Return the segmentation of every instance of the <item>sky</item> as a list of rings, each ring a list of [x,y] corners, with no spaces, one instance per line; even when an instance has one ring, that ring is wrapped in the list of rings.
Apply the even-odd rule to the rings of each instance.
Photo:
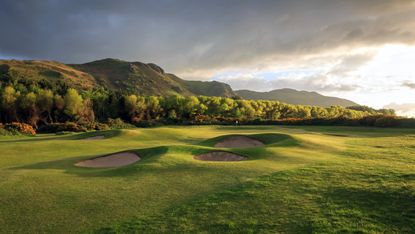
[[[150,0],[146,1],[130,0],[0,0],[0,59],[40,59],[55,60],[67,63],[82,63],[104,58],[117,58],[129,61],[154,62],[169,72],[189,80],[216,80],[228,83],[235,89],[245,89],[264,91],[280,88],[292,88],[300,90],[315,91],[327,95],[346,98],[362,104],[378,108],[395,108],[400,115],[415,116],[415,1],[409,0],[244,0]]]

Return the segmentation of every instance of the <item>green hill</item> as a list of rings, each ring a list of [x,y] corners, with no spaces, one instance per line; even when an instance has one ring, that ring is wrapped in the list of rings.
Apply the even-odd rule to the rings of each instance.
[[[337,105],[338,106],[348,107],[349,106],[357,106],[358,104],[349,100],[335,97],[331,97],[322,95],[316,92],[299,91],[292,89],[279,89],[266,92],[259,92],[247,90],[239,90],[234,92],[238,95],[245,99],[262,100],[275,100],[291,104],[308,105],[314,105],[326,107]]]
[[[20,60],[0,60],[0,82],[18,82],[28,85],[35,83],[60,83],[73,88],[85,90],[97,87],[103,87],[111,90],[144,95],[166,95],[179,94],[185,96],[196,95],[230,97],[234,97],[239,96],[245,99],[264,100],[276,100],[287,103],[293,104],[327,106],[337,105],[342,106],[356,106],[357,104],[349,100],[333,97],[324,96],[315,92],[299,91],[291,89],[281,89],[268,92],[258,92],[246,90],[233,91],[229,85],[221,82],[213,81],[190,81],[182,79],[173,74],[166,73],[162,68],[153,63],[129,62],[121,60],[109,58],[82,64],[65,64],[54,61],[32,60],[18,61]]]
[[[88,89],[101,86],[111,90],[118,90],[130,93],[136,93],[142,95],[167,95],[178,94],[186,96],[191,95],[221,96],[226,97],[236,96],[230,86],[224,83],[213,81],[190,81],[184,80],[172,74],[165,73],[163,69],[156,65],[151,63],[147,64],[139,62],[129,62],[111,58],[95,61],[83,64],[65,64],[53,61],[25,60],[27,61],[7,60],[0,60],[0,79],[3,83],[7,80],[20,81],[24,80],[24,84],[35,82],[45,82],[53,83],[62,82],[71,87],[78,89]]]
[[[7,82],[8,80],[13,82],[20,81],[23,83],[27,84],[39,82],[39,83],[47,81],[53,83],[62,82],[73,88],[82,89],[88,89],[97,86],[95,78],[91,75],[59,62],[39,60],[27,60],[23,61],[17,60],[0,60],[0,79],[1,83]]]

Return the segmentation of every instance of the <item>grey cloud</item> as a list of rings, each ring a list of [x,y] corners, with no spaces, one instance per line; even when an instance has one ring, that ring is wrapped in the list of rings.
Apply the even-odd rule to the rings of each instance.
[[[357,85],[343,84],[332,84],[326,76],[307,76],[300,78],[295,79],[289,78],[280,78],[273,80],[268,80],[258,77],[237,77],[221,79],[221,81],[225,82],[231,85],[231,87],[238,90],[241,89],[245,89],[265,91],[269,91],[273,89],[286,88],[291,88],[299,90],[315,91],[324,92],[346,92],[355,91],[361,87]]]
[[[302,90],[318,91],[333,92],[338,92],[338,91],[342,92],[355,91],[360,87],[357,85],[343,84],[339,83],[335,84],[330,83],[329,77],[322,75],[316,75],[318,76],[306,77],[299,79],[288,79],[290,78],[273,80],[274,86],[281,87],[289,87]]]
[[[106,57],[114,57],[129,60],[138,60],[157,63],[174,73],[189,69],[211,69],[246,65],[265,58],[284,59],[294,59],[299,56],[336,48],[364,45],[373,45],[392,42],[411,43],[415,42],[415,6],[412,1],[364,0],[335,1],[315,0],[285,1],[269,0],[249,1],[245,0],[213,1],[172,0],[148,1],[124,0],[120,1],[100,0],[61,0],[29,1],[2,0],[0,10],[0,26],[3,32],[0,38],[0,56],[12,56],[43,59],[52,59],[70,63],[83,62]]]
[[[366,53],[356,54],[344,56],[339,58],[339,62],[335,67],[330,70],[328,74],[333,75],[340,76],[344,76],[348,73],[362,66],[368,62],[373,58],[375,54],[370,52]]]
[[[383,108],[394,109],[397,113],[398,115],[411,117],[415,117],[415,103],[407,103],[399,104],[395,103],[391,103],[387,105]]]

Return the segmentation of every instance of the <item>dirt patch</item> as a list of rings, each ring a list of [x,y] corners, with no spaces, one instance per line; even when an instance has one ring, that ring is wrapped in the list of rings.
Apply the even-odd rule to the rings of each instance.
[[[243,156],[238,155],[233,153],[221,151],[214,151],[216,152],[211,152],[202,154],[195,156],[194,155],[194,159],[205,161],[240,161],[247,160],[247,158]]]
[[[82,140],[98,140],[103,139],[106,137],[102,135],[98,135],[100,136],[94,136],[85,138]]]
[[[121,152],[123,153],[118,153],[110,155],[103,156],[87,160],[81,161],[74,165],[82,167],[99,168],[120,167],[134,163],[140,160],[140,158],[137,154],[130,152]]]
[[[255,147],[262,146],[265,144],[264,143],[260,141],[249,137],[243,136],[231,136],[227,137],[221,141],[215,144],[214,147],[221,148],[242,148]]]

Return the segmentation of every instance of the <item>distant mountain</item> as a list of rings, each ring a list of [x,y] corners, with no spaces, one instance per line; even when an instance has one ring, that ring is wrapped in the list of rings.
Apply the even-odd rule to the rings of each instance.
[[[130,62],[114,59],[104,59],[84,64],[75,64],[71,66],[79,70],[90,74],[96,79],[97,83],[109,89],[124,90],[145,95],[165,95],[178,94],[186,96],[191,95],[221,96],[228,97],[236,96],[230,86],[224,83],[213,81],[188,81],[178,77],[173,74],[165,73],[163,69],[157,65],[152,63]]]
[[[346,107],[351,106],[357,106],[358,104],[352,101],[345,99],[335,97],[325,96],[318,93],[317,92],[299,91],[293,89],[289,89],[278,89],[267,92],[259,92],[247,90],[241,90],[235,91],[236,94],[245,99],[262,100],[276,100],[287,103],[291,104],[308,105],[315,105],[320,106],[327,107],[335,105]]]
[[[82,90],[85,90],[97,87],[104,87],[111,90],[144,95],[168,95],[179,94],[185,96],[196,95],[230,97],[241,97],[245,99],[251,99],[276,100],[287,103],[294,104],[328,106],[334,105],[345,106],[352,106],[359,105],[349,100],[333,97],[324,96],[315,92],[298,91],[291,89],[281,89],[268,92],[258,92],[246,90],[233,91],[229,85],[221,82],[213,81],[190,81],[182,79],[173,74],[166,73],[162,68],[155,64],[151,63],[131,62],[109,58],[82,64],[65,64],[54,61],[32,60],[0,60],[0,82],[13,82],[21,80],[21,83],[29,85],[33,83],[62,83],[67,86]]]
[[[188,81],[180,78],[172,74],[165,73],[163,69],[152,63],[130,62],[109,58],[82,64],[65,64],[53,61],[31,60],[22,61],[14,60],[0,60],[0,80],[7,78],[14,80],[24,79],[27,81],[41,82],[45,81],[53,83],[59,82],[63,82],[70,87],[81,89],[88,89],[101,86],[111,90],[118,90],[130,93],[135,93],[143,95],[169,95],[178,94],[186,96],[193,95],[232,97],[236,95],[228,84],[214,81]]]

